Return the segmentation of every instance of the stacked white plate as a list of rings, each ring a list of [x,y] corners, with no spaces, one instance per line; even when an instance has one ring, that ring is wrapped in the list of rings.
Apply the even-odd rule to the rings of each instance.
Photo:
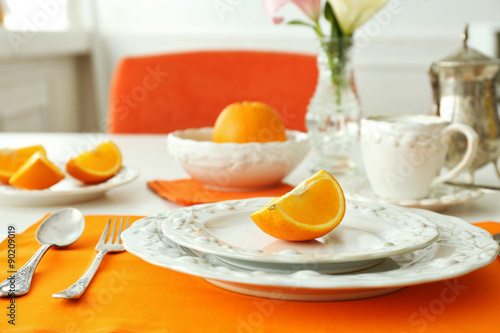
[[[365,298],[386,294],[411,285],[437,281],[462,275],[491,263],[498,253],[498,245],[487,232],[459,219],[427,211],[411,209],[396,206],[348,201],[345,217],[339,226],[326,236],[307,242],[289,242],[276,239],[262,232],[248,216],[269,202],[271,198],[256,198],[185,207],[140,220],[122,234],[126,250],[148,262],[166,268],[201,277],[221,288],[249,295],[290,300],[315,301],[329,301]]]

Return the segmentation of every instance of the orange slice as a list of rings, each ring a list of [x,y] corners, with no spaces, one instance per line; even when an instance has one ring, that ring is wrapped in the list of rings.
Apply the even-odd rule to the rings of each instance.
[[[287,141],[285,127],[280,117],[274,109],[270,106],[260,102],[244,102],[240,103],[234,103],[227,106],[219,115],[214,126],[212,141],[219,143],[230,142],[239,143],[258,142]]]
[[[48,188],[56,184],[60,181],[65,178],[65,175],[60,171],[58,167],[48,160],[44,154],[38,151],[30,156],[9,179],[9,184],[10,184],[19,188],[33,190],[39,190]]]
[[[120,169],[122,165],[122,156],[118,147],[113,142],[109,141],[100,144],[92,150],[86,151],[74,158],[69,160],[66,165],[66,171],[73,177],[85,183],[97,183],[105,181],[113,177]]]
[[[7,183],[9,179],[24,162],[37,151],[46,156],[45,150],[42,145],[37,145],[15,149],[0,149],[0,182]]]
[[[274,198],[269,204],[252,214],[251,218],[262,231],[276,238],[291,241],[302,241],[311,240],[327,234],[340,224],[345,214],[345,200],[343,192],[335,178],[326,171],[322,170],[301,183],[291,191],[279,198]]]

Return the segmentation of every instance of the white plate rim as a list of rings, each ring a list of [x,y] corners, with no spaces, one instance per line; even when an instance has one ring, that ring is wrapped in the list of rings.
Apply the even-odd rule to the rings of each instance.
[[[201,252],[234,259],[272,263],[308,263],[313,259],[318,263],[341,263],[384,258],[426,247],[438,238],[437,226],[428,220],[403,208],[391,205],[387,206],[346,200],[347,210],[352,210],[366,211],[366,214],[376,214],[381,219],[388,218],[383,215],[400,216],[405,216],[408,220],[401,219],[395,222],[398,228],[394,228],[395,234],[377,247],[358,252],[342,253],[309,256],[295,253],[288,255],[284,253],[271,254],[261,253],[246,249],[232,246],[219,242],[217,238],[207,233],[201,238],[198,231],[203,229],[205,223],[217,216],[246,210],[250,213],[262,207],[271,201],[271,198],[253,198],[249,199],[235,200],[185,207],[165,213],[162,228],[163,233],[169,238],[179,244]]]

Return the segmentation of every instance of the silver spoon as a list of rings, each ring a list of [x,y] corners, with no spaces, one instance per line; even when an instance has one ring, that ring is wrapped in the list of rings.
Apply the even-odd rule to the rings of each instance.
[[[498,234],[493,235],[493,239],[500,245],[500,233],[496,233]]]
[[[37,265],[42,257],[49,248],[54,245],[58,247],[63,247],[74,243],[83,233],[85,223],[83,216],[79,210],[72,208],[64,208],[53,213],[42,222],[38,228],[36,234],[37,241],[42,245],[36,253],[15,273],[0,284],[0,297],[8,297],[25,295],[29,291],[33,274]]]

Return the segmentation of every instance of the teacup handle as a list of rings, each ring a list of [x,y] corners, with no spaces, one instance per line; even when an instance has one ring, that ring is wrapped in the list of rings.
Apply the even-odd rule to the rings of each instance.
[[[467,148],[463,158],[454,168],[448,171],[448,172],[433,179],[431,183],[431,187],[434,187],[439,184],[454,178],[458,177],[461,172],[468,167],[474,158],[476,154],[477,148],[479,141],[479,137],[475,131],[469,126],[462,124],[458,123],[454,123],[449,125],[443,130],[442,137],[443,142],[447,143],[450,138],[450,134],[453,132],[459,132],[463,133],[466,137],[467,141]]]

